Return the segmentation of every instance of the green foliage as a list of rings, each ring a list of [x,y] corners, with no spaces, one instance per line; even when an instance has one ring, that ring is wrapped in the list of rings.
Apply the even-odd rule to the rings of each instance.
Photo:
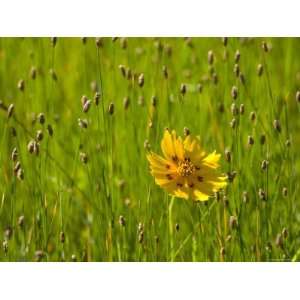
[[[296,93],[300,88],[300,40],[291,38],[266,38],[268,52],[264,51],[261,38],[229,38],[226,47],[219,38],[136,38],[102,39],[58,38],[55,47],[49,38],[0,38],[0,191],[0,229],[2,230],[0,256],[0,261],[72,261],[123,261],[270,261],[299,260],[300,238],[299,172],[300,126],[300,103],[296,101]],[[221,170],[234,179],[225,190],[205,203],[195,203],[181,199],[173,199],[157,186],[150,174],[146,155],[148,147],[160,153],[160,143],[165,126],[175,130],[182,136],[186,126],[193,135],[200,135],[204,150],[222,153]],[[34,142],[39,144],[39,153],[28,153],[29,141]],[[83,94],[91,101],[90,107],[81,103]],[[225,159],[225,150],[230,150],[231,158],[229,162]],[[100,93],[99,106],[94,99],[96,91]],[[43,134],[43,140],[36,141],[39,129]],[[8,117],[8,107],[12,103],[15,108]],[[17,148],[16,161],[12,160],[13,148]],[[39,113],[44,113],[45,122],[40,122]],[[208,53],[211,49],[213,56],[209,65]],[[13,172],[18,160],[22,167]],[[186,84],[186,93],[182,93],[181,84]],[[240,112],[240,104],[244,104],[244,113]],[[53,130],[53,136],[49,134],[48,124]],[[253,138],[254,144],[249,146],[249,137]],[[139,78],[144,73],[143,87]],[[108,113],[111,102],[114,109]],[[266,140],[261,144],[262,134]]]

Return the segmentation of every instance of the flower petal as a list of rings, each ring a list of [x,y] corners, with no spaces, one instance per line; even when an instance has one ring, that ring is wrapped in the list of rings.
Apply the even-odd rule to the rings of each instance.
[[[173,140],[171,133],[170,134],[169,130],[165,130],[163,140],[162,138],[161,147],[162,151],[164,155],[167,159],[172,160],[172,159],[175,155],[175,151],[174,147]]]
[[[202,161],[203,164],[212,168],[217,168],[219,167],[219,163],[218,163],[221,156],[221,154],[216,154],[216,151],[212,152],[214,153],[211,153],[205,157]]]

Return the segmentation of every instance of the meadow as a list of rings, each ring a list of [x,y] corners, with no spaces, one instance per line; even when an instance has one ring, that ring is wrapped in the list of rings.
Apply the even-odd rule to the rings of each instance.
[[[299,151],[300,147],[300,38],[0,38],[0,261],[217,261],[300,261]],[[156,184],[150,172],[147,154],[150,150],[161,155],[161,142],[166,128],[176,131],[179,136],[198,135],[204,150],[221,154],[220,171],[227,176],[228,185],[205,201],[195,201],[171,196]]]

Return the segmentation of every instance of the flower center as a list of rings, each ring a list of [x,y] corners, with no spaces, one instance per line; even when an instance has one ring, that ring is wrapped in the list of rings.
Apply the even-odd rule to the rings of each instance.
[[[190,160],[189,158],[185,158],[184,160],[179,162],[178,166],[177,171],[180,176],[185,177],[192,175],[195,171],[196,169],[194,165]]]

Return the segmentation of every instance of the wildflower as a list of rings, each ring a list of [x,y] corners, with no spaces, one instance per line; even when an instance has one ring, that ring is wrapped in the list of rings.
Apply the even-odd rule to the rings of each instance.
[[[192,199],[196,201],[205,201],[216,192],[227,185],[226,177],[221,175],[216,169],[219,167],[220,154],[213,153],[207,154],[202,150],[199,143],[199,139],[189,135],[183,140],[177,136],[175,131],[170,132],[166,130],[162,139],[161,146],[164,158],[152,152],[147,155],[150,164],[151,174],[155,177],[155,182],[170,194],[185,199]]]

